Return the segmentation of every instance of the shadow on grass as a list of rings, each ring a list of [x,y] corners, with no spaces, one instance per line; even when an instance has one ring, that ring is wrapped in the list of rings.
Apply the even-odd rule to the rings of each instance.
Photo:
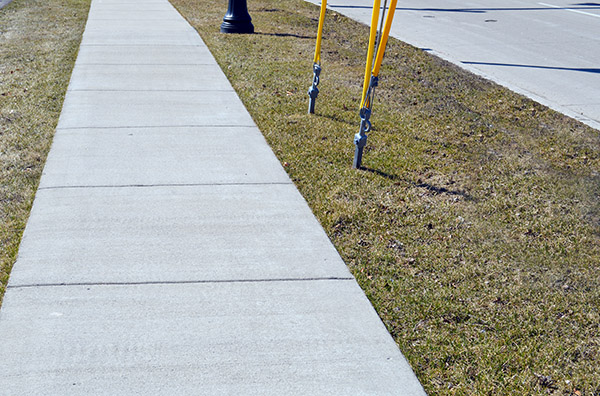
[[[326,118],[331,120],[337,122],[345,124],[352,126],[356,126],[358,129],[360,122],[360,120],[357,116],[357,120],[350,120],[341,118],[334,115],[324,114],[315,113],[316,116]]]
[[[315,40],[317,36],[307,36],[299,35],[288,33],[272,33],[256,32],[253,34],[266,36],[285,37],[293,37],[301,39],[308,39]]]
[[[469,201],[475,201],[475,199],[469,194],[463,191],[454,190],[450,190],[444,187],[440,187],[432,185],[428,183],[420,182],[422,183],[416,183],[396,175],[384,172],[383,171],[362,166],[359,168],[360,170],[375,174],[396,182],[402,182],[417,188],[423,188],[431,192],[435,195],[444,194],[458,196],[460,196]]]
[[[488,7],[480,8],[421,8],[397,7],[396,11],[434,12],[465,13],[474,13],[481,14],[494,11],[538,11],[583,10],[594,10],[598,9],[598,3],[579,3],[574,6],[568,7],[549,7],[545,6],[541,7],[494,7],[486,8]],[[355,5],[333,4],[328,6],[335,9],[347,8],[348,9],[371,9],[373,6],[363,5]]]
[[[547,66],[536,65],[518,64],[500,63],[484,62],[462,61],[460,63],[471,65],[497,66],[513,67],[520,68],[542,69],[553,70],[573,71],[582,72],[593,73],[600,74],[600,68],[573,68],[569,67]]]

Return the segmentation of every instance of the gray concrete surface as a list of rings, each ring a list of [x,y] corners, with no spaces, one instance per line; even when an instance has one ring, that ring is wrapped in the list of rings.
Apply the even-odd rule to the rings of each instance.
[[[245,183],[225,185],[211,184],[204,185],[89,188],[60,188],[39,190],[22,244],[17,268],[11,276],[11,286],[36,284],[89,283],[167,282],[326,278],[336,277],[349,278],[350,274],[295,187],[288,184],[259,183]]]
[[[4,8],[4,7],[12,2],[12,0],[0,0],[0,9]]]
[[[563,0],[541,2],[534,0],[473,0],[466,2],[458,0],[399,0],[391,34],[399,39],[430,52],[473,72],[496,82],[600,130],[600,33],[600,3],[571,2]],[[329,0],[330,8],[368,25],[370,20],[372,0]],[[319,5],[320,0],[308,0]]]
[[[423,393],[391,338],[378,336],[387,332],[354,280],[324,281],[207,283],[176,285],[82,286],[26,288],[11,289],[4,302],[1,331],[3,339],[8,338],[1,346],[4,361],[0,363],[3,375],[2,394],[9,395],[326,395],[418,395]]]
[[[187,46],[182,45],[174,46],[140,46],[133,45],[111,46],[82,46],[79,51],[77,61],[78,66],[97,65],[166,65],[214,65],[214,61],[210,56],[208,49],[203,45],[191,45],[192,49]]]
[[[162,65],[107,65],[98,64],[94,65],[81,65],[74,71],[70,90],[92,90],[97,91],[104,90],[113,91],[117,90],[140,91],[196,91],[200,90],[209,91],[230,91],[231,87],[227,80],[222,78],[220,70],[214,70],[214,65],[178,65],[174,64]]]
[[[254,122],[231,88],[227,91],[108,91],[99,90],[87,91],[72,91],[66,96],[64,105],[74,110],[62,113],[59,120],[58,129],[147,127],[222,126],[253,126]]]
[[[58,130],[54,138],[55,144],[47,159],[40,188],[85,186],[183,185],[247,183],[291,183],[257,128],[240,126],[226,127],[191,127],[110,128],[70,129]]]
[[[286,174],[202,41],[166,0],[93,0],[89,19],[51,149],[0,312],[0,352],[1,394],[14,395],[417,395],[425,394],[412,370],[306,204]]]

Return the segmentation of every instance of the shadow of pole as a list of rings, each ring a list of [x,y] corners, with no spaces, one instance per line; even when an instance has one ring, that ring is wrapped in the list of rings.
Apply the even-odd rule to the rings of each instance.
[[[591,73],[600,74],[600,68],[577,68],[548,66],[532,65],[519,64],[501,63],[485,62],[465,61],[461,61],[462,64],[471,65],[496,66],[506,67],[527,68],[537,69],[554,70],[558,70],[571,71]]]
[[[418,188],[423,188],[431,192],[435,195],[444,194],[458,196],[460,196],[467,200],[471,201],[475,200],[471,195],[463,191],[455,190],[450,190],[444,187],[440,187],[429,184],[424,182],[418,183],[408,180],[397,175],[387,173],[380,170],[375,169],[362,166],[358,169],[360,170],[375,174],[383,177],[393,181],[405,183],[410,186]]]
[[[316,39],[316,36],[304,36],[295,34],[287,33],[272,33],[256,32],[253,34],[260,35],[268,36],[283,37],[293,37],[303,39],[309,39],[313,40]]]
[[[419,8],[397,7],[395,11],[435,12],[462,13],[485,13],[491,11],[547,11],[552,10],[556,11],[565,10],[600,10],[600,4],[594,3],[582,3],[569,7],[558,7],[554,8],[544,7],[516,7],[512,8],[508,7],[504,8]],[[332,8],[365,9],[371,9],[371,6],[353,5],[328,5]]]

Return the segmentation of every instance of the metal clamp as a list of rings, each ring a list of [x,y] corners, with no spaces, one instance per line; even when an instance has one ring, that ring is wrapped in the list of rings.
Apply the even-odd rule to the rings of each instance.
[[[320,76],[321,68],[319,64],[315,63],[313,66],[313,81],[312,86],[308,89],[309,103],[309,108],[308,113],[313,114],[314,112],[315,104],[319,91],[317,87],[320,81]]]
[[[359,114],[361,119],[359,131],[354,137],[354,143],[356,146],[353,164],[353,168],[358,169],[361,167],[363,150],[366,145],[367,139],[366,133],[371,130],[371,126],[370,117],[372,112],[371,108],[373,101],[374,89],[378,84],[378,76],[371,76],[369,85],[363,106],[360,110]]]
[[[365,96],[365,103],[363,103],[363,108],[368,108],[370,112],[372,106],[375,88],[378,86],[378,76],[371,76],[367,92]]]
[[[358,169],[361,167],[363,150],[366,145],[367,141],[367,136],[366,132],[369,132],[371,128],[371,124],[369,120],[371,115],[371,111],[369,108],[363,107],[360,111],[361,122],[359,131],[354,137],[354,143],[356,147],[355,152],[353,164],[353,168]]]
[[[361,119],[360,128],[360,132],[363,133],[369,132],[371,129],[371,121],[370,123],[371,110],[365,107],[360,110],[359,114]]]

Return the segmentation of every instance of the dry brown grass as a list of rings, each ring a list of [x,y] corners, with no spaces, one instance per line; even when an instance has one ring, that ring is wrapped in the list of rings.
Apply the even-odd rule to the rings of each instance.
[[[89,5],[89,0],[15,0],[0,11],[0,235],[0,300],[3,294],[11,268],[16,258],[18,247],[26,222],[60,112],[86,19]]]
[[[373,127],[363,161],[368,171],[352,171],[353,136],[358,130],[358,108],[368,29],[335,13],[328,12],[323,45],[323,70],[316,115],[306,115],[318,8],[300,1],[255,0],[248,2],[257,35],[221,35],[218,30],[226,6],[206,0],[171,0],[187,19],[198,29],[273,148],[377,310],[430,395],[600,394],[600,137],[599,132],[394,39],[390,44],[372,117]]]
[[[218,28],[226,6],[202,0],[172,0],[201,33],[275,151],[362,286],[430,394],[473,395],[527,394],[600,395],[600,138],[598,132],[393,39],[389,46],[364,161],[367,171],[350,170],[353,149],[352,138],[358,127],[357,110],[367,33],[366,27],[329,12],[325,34],[321,90],[315,117],[305,114],[318,9],[301,1],[252,0],[250,7],[258,35],[219,35]],[[2,290],[15,255],[59,113],[87,11],[88,1],[17,0],[0,12],[0,134]]]

